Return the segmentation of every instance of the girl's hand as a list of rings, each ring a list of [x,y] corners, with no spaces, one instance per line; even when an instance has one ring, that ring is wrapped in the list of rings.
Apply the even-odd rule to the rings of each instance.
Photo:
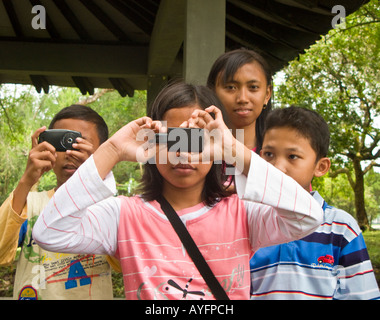
[[[155,132],[159,132],[162,126],[161,122],[155,121],[148,117],[144,117],[133,121],[124,126],[111,137],[108,142],[112,144],[118,154],[119,161],[131,161],[133,162],[140,161],[142,157],[148,157],[155,154],[155,149],[148,147],[153,145],[149,144],[149,140],[153,140]]]
[[[228,128],[224,122],[222,113],[220,109],[215,106],[210,106],[204,110],[198,109],[194,111],[191,117],[188,122],[189,122],[189,127],[199,127],[204,128],[210,131],[214,129],[228,130]],[[212,117],[211,113],[215,114],[215,118]]]
[[[223,120],[222,112],[216,106],[211,106],[203,110],[195,110],[190,118],[187,122],[186,125],[190,127],[197,127],[206,129],[205,132],[205,149],[202,153],[201,158],[209,159],[212,161],[223,161],[236,167],[239,171],[245,175],[248,175],[251,159],[251,151],[245,147],[244,142],[236,139],[226,125]],[[215,113],[215,120],[211,115],[210,113]],[[242,135],[243,140],[244,135]]]
[[[203,159],[209,159],[212,161],[221,161],[223,160],[230,164],[234,164],[236,161],[235,157],[237,149],[237,142],[235,138],[224,122],[221,110],[214,106],[210,106],[204,110],[195,110],[186,124],[190,127],[196,127],[205,129],[205,146],[202,156]],[[215,119],[211,116],[211,112],[215,115]]]
[[[103,180],[106,176],[118,162],[123,161],[133,161],[131,162],[141,161],[141,158],[148,160],[151,154],[155,155],[155,144],[149,143],[150,135],[154,135],[154,132],[159,132],[162,126],[161,122],[155,121],[148,117],[143,117],[129,123],[120,129],[110,138],[98,148],[94,155],[94,159],[99,175]],[[152,145],[152,149],[148,147]]]

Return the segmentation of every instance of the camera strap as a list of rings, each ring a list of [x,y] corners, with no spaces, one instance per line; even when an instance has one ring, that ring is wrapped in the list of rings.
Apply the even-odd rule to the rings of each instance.
[[[216,300],[229,300],[228,296],[223,288],[216,278],[188,231],[184,224],[181,220],[176,212],[167,200],[161,195],[157,200],[160,204],[163,211],[172,225],[174,229],[179,237],[185,248],[191,258],[213,294]]]

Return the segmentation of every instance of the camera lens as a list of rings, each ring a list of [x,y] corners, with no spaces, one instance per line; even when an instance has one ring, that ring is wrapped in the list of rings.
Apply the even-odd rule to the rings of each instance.
[[[77,136],[73,133],[68,133],[64,135],[63,136],[61,141],[61,145],[67,150],[73,149],[72,148],[72,144],[75,143],[75,140]]]

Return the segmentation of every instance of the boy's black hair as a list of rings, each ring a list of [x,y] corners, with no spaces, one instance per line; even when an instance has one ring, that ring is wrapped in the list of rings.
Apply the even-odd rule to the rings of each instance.
[[[59,120],[66,119],[76,119],[85,121],[90,122],[96,125],[96,128],[100,144],[104,143],[108,138],[108,133],[109,135],[108,127],[106,123],[102,117],[95,111],[88,106],[80,105],[75,105],[75,104],[64,108],[57,113],[52,120],[49,126],[49,130],[53,128],[55,123]]]
[[[255,51],[243,48],[227,52],[219,57],[214,63],[208,76],[207,82],[207,86],[215,91],[215,89],[218,77],[221,77],[222,83],[226,83],[232,80],[238,69],[247,64],[255,62],[259,63],[262,68],[266,78],[267,86],[272,86],[272,72],[271,68],[264,58],[259,53]],[[271,99],[270,99],[256,121],[256,126],[255,130],[256,136],[256,151],[258,154],[262,147],[264,126],[266,117],[272,108]]]
[[[281,109],[275,109],[271,111],[266,120],[264,132],[264,136],[267,131],[274,128],[287,127],[295,130],[302,136],[308,139],[312,148],[316,153],[317,157],[317,161],[322,158],[327,156],[330,142],[330,133],[328,125],[321,115],[312,110],[293,105],[289,107]]]
[[[221,103],[213,91],[205,86],[198,86],[176,81],[166,86],[158,95],[154,101],[148,116],[155,120],[162,120],[167,111],[174,108],[179,108],[197,105],[203,109],[213,105],[221,109]],[[202,200],[207,205],[212,206],[223,198],[229,196],[231,193],[227,191],[224,185],[225,178],[222,172],[222,165],[214,163],[206,177],[205,185],[202,192]],[[159,172],[155,164],[146,163],[144,166],[144,171],[139,189],[140,194],[145,201],[151,201],[156,200],[163,190],[163,178]]]

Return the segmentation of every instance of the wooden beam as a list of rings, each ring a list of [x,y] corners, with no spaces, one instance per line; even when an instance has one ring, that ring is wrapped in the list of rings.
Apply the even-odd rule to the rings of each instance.
[[[24,36],[22,30],[21,25],[16,12],[13,5],[12,0],[2,0],[4,6],[6,10],[8,16],[12,25],[14,31],[17,37],[22,37]]]
[[[246,23],[240,19],[230,15],[227,15],[227,21],[229,21],[248,31],[269,41],[274,43],[278,43],[292,49],[302,50],[302,48],[297,47],[294,45],[280,38],[277,38],[271,35],[265,30],[259,28],[254,25]]]
[[[148,75],[168,75],[184,40],[185,22],[184,24],[185,15],[186,0],[162,0],[156,17],[154,27],[151,38],[149,50],[148,65]]]
[[[30,75],[30,78],[32,82],[38,93],[41,93],[42,89],[43,89],[46,94],[49,92],[49,84],[46,78],[46,77],[39,75]]]
[[[145,34],[150,35],[152,31],[154,20],[154,16],[146,15],[146,11],[142,11],[140,6],[136,5],[137,4],[132,1],[108,0],[105,0],[109,3],[116,9],[145,33]]]
[[[0,53],[0,73],[28,72],[29,74],[48,75],[59,75],[120,78],[128,78],[128,76],[146,76],[147,70],[148,47],[139,46],[105,45],[89,45],[69,43],[35,42],[2,41]]]
[[[243,47],[245,47],[252,50],[257,50],[257,48],[253,43],[234,34],[227,31],[226,33],[226,37],[238,43]],[[274,53],[269,51],[265,51],[266,54],[279,61],[282,63],[286,63],[287,61],[278,56]]]
[[[206,84],[208,74],[214,61],[225,51],[225,30],[226,4],[225,0],[186,0],[186,15],[185,43],[184,48],[184,75],[185,81],[195,84]]]
[[[131,42],[127,35],[124,32],[99,6],[94,2],[90,0],[80,0],[81,3],[100,21],[118,40],[129,43]]]
[[[91,40],[92,38],[83,26],[82,24],[65,1],[66,0],[53,0],[54,3],[61,12],[63,16],[70,24],[75,31],[82,40]]]
[[[74,76],[76,77],[72,77],[72,79],[77,87],[78,87],[82,94],[82,95],[86,95],[88,93],[91,95],[95,94],[94,93],[94,87],[90,81],[87,77],[80,77]]]
[[[109,78],[109,80],[113,86],[119,93],[122,97],[124,97],[128,95],[129,97],[133,97],[134,95],[134,89],[125,79],[119,78]]]
[[[307,0],[275,0],[276,2],[284,4],[290,6],[298,7],[299,8],[313,12],[330,16],[332,15],[331,10],[328,10],[319,6],[318,4],[318,0],[311,0],[313,1]]]

